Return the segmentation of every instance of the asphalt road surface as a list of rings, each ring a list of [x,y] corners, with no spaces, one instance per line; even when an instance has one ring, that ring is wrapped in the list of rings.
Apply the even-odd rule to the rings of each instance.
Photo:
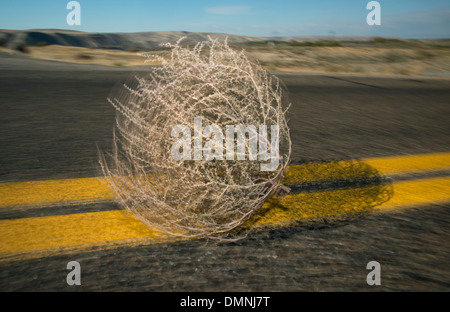
[[[294,225],[286,228],[257,231],[247,238],[234,243],[217,244],[203,240],[196,240],[123,247],[0,262],[0,291],[404,291],[450,291],[450,204],[442,203],[424,205],[383,213],[375,213],[348,220],[314,226]],[[286,84],[292,104],[289,115],[293,147],[293,163],[416,154],[448,152],[450,140],[450,80],[423,78],[382,78],[335,75],[313,75],[289,73],[276,73]],[[111,146],[114,111],[106,99],[115,85],[129,77],[132,71],[141,69],[70,65],[55,62],[37,61],[1,54],[0,59],[0,182],[11,182],[90,177],[99,175],[97,163],[97,146],[105,150]],[[78,261],[82,269],[81,286],[68,286],[66,282],[68,261]],[[369,286],[366,281],[367,263],[374,260],[381,264],[381,286]],[[112,209],[113,203],[97,205],[95,209]],[[20,217],[29,217],[33,212],[25,209]],[[11,217],[3,211],[1,215],[6,219]],[[56,213],[54,208],[47,213]]]

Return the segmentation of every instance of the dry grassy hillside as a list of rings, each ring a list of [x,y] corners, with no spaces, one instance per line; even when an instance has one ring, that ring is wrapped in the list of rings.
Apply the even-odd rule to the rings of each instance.
[[[183,36],[187,36],[185,43],[192,46],[196,41],[207,40],[208,36],[223,39],[227,37],[231,45],[238,49],[245,49],[250,56],[256,59],[268,70],[295,71],[318,73],[346,73],[366,75],[417,75],[450,77],[450,39],[434,40],[411,40],[380,38],[309,38],[305,37],[263,38],[245,37],[221,34],[170,32],[122,34],[96,34],[48,30],[38,32],[0,31],[0,49],[9,53],[22,54],[33,58],[60,61],[64,62],[118,66],[154,65],[157,63],[144,63],[145,59],[137,54],[141,52],[148,52],[162,56],[168,56],[168,50],[159,46],[159,43],[173,42]]]

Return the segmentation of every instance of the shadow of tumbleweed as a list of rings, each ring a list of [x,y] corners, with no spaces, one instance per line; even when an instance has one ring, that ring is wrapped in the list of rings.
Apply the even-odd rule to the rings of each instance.
[[[375,207],[390,200],[393,195],[393,187],[391,181],[380,174],[378,170],[359,160],[345,160],[341,161],[315,162],[289,165],[283,183],[291,188],[291,192],[287,195],[273,197],[267,200],[263,206],[239,229],[240,233],[269,228],[274,229],[288,225],[315,226],[336,224],[341,221],[350,221],[365,215]]]

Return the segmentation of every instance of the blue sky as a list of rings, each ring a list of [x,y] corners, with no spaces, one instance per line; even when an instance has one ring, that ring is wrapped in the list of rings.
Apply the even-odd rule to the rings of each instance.
[[[361,36],[395,36],[409,38],[450,38],[450,0],[379,0],[381,7],[381,26],[368,26],[365,19],[369,11],[365,8],[369,0],[252,0],[230,1],[208,0],[193,1],[183,0],[153,1],[137,0],[121,1],[93,0],[79,0],[81,7],[81,25],[68,26],[65,18],[70,11],[65,8],[69,0],[18,0],[10,1],[0,0],[0,29],[40,29],[47,28],[68,29],[92,32],[128,32],[151,31],[169,31],[176,30],[200,32],[216,32],[254,36],[291,36],[314,35]]]

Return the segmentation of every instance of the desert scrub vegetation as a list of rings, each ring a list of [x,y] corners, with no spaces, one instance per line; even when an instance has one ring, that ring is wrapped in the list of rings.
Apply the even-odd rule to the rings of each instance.
[[[390,74],[411,75],[433,73],[446,75],[450,71],[449,64],[449,57],[450,41],[445,39],[439,40],[413,40],[375,37],[362,40],[351,38],[344,40],[319,40],[311,42],[305,41],[260,41],[243,43],[239,45],[244,47],[251,56],[259,60],[264,67],[269,70],[280,70],[314,72],[333,72],[383,75]]]
[[[211,40],[197,43],[194,47],[183,47],[180,40],[175,44],[165,44],[171,51],[169,57],[145,55],[151,63],[158,59],[163,65],[154,68],[145,76],[134,77],[117,89],[108,100],[116,110],[116,121],[113,133],[113,148],[111,153],[98,153],[102,171],[116,195],[118,203],[151,228],[169,235],[186,238],[237,239],[236,229],[258,211],[268,198],[286,189],[281,183],[285,169],[290,160],[291,143],[286,116],[289,105],[279,80],[271,75],[258,64],[248,58],[245,52],[232,49],[226,41]],[[279,125],[279,149],[277,153],[279,166],[274,171],[260,171],[261,160],[250,160],[248,156],[243,160],[175,160],[171,153],[171,148],[178,138],[172,136],[172,131],[176,125],[188,125],[191,134],[195,135],[193,121],[200,116],[204,126],[215,125],[222,129],[229,125],[268,125]],[[266,148],[273,149],[271,145],[258,134],[260,144],[266,144]],[[203,134],[202,145],[213,139]],[[249,139],[245,141],[246,152],[249,148]]]
[[[79,53],[74,56],[76,58],[74,59],[85,60],[90,60],[94,59],[94,56],[89,54],[83,53]]]
[[[15,44],[12,48],[13,50],[23,53],[29,53],[29,49],[28,46],[22,43],[19,43]]]

